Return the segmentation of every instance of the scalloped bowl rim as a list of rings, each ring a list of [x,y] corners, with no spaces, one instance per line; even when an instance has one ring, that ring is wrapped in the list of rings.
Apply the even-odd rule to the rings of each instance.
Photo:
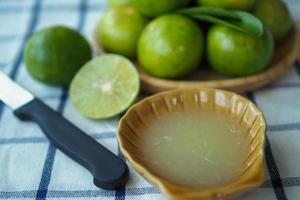
[[[259,158],[259,160],[255,160],[256,164],[254,167],[256,167],[256,174],[258,177],[258,179],[253,181],[252,179],[243,182],[243,175],[231,183],[220,186],[208,188],[201,188],[191,189],[178,186],[167,181],[162,178],[155,175],[146,167],[134,159],[130,152],[124,146],[123,140],[120,132],[122,131],[123,124],[127,117],[127,113],[132,112],[136,106],[143,104],[153,98],[170,94],[177,92],[181,92],[189,90],[205,91],[216,92],[221,92],[227,95],[234,95],[251,105],[255,110],[262,118],[263,135],[264,137],[260,140],[264,147],[265,143],[266,127],[266,122],[263,114],[257,106],[252,102],[246,98],[240,95],[233,92],[210,88],[195,88],[193,89],[179,89],[171,90],[155,94],[142,100],[130,108],[126,113],[120,120],[118,129],[117,134],[118,141],[122,152],[125,157],[137,172],[143,176],[146,179],[155,185],[164,193],[168,196],[175,199],[198,198],[204,198],[211,197],[208,199],[212,199],[224,197],[224,194],[228,196],[232,195],[236,193],[240,193],[251,188],[258,186],[264,181],[265,174],[264,163],[264,152]],[[253,169],[253,166],[249,167]],[[179,192],[177,190],[183,190]]]

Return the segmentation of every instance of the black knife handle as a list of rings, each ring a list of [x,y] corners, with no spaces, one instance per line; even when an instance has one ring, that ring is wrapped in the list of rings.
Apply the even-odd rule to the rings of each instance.
[[[124,185],[127,181],[129,172],[126,163],[97,142],[74,125],[65,119],[58,113],[51,109],[38,99],[35,99],[14,111],[16,116],[22,120],[33,121],[37,123],[51,142],[59,149],[71,158],[90,171],[94,178],[94,184],[100,188],[109,189],[115,189]]]

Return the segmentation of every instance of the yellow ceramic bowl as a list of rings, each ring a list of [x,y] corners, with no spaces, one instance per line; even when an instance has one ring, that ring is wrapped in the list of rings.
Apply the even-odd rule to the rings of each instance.
[[[252,188],[260,185],[264,179],[264,148],[266,124],[262,112],[249,100],[235,93],[214,89],[201,88],[199,89],[193,89],[177,90],[160,93],[145,99],[133,106],[128,111],[123,117],[120,122],[118,133],[118,138],[121,150],[124,155],[136,171],[138,171],[143,177],[156,186],[171,199],[195,199],[199,200],[220,199],[225,199],[236,196]],[[203,188],[188,188],[179,186],[160,177],[147,165],[148,159],[141,156],[142,143],[139,136],[145,136],[145,127],[151,127],[150,121],[157,120],[162,113],[172,112],[178,106],[185,108],[200,109],[204,107],[209,108],[215,112],[222,115],[237,119],[241,125],[249,130],[246,136],[251,142],[249,153],[246,163],[245,168],[238,178],[228,184],[215,187]]]

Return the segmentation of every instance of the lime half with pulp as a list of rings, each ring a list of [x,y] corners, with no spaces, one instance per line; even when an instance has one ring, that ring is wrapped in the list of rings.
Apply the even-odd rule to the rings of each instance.
[[[71,100],[75,108],[83,115],[89,118],[98,119],[108,118],[116,115],[127,109],[135,99],[138,94],[140,85],[137,71],[134,65],[125,57],[113,54],[106,54],[93,59],[82,67],[71,82],[70,93]]]

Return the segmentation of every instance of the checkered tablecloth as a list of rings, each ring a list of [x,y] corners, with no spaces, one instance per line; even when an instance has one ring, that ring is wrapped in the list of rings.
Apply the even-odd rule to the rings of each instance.
[[[11,110],[6,107],[0,102],[0,199],[105,199],[138,199],[161,200],[166,198],[155,188],[148,183],[134,171],[130,168],[130,179],[126,187],[116,191],[108,191],[97,188],[93,184],[91,175],[83,168],[67,157],[49,143],[37,125],[29,122],[21,122],[13,115]],[[105,0],[0,0],[0,69],[21,85],[25,87],[50,106],[61,113],[67,118],[113,152],[119,155],[116,137],[116,129],[118,122],[118,118],[107,120],[92,121],[82,117],[74,110],[69,101],[67,91],[58,88],[44,85],[33,80],[26,71],[23,60],[23,51],[26,40],[37,30],[55,24],[63,24],[77,29],[88,38],[91,43],[91,36],[96,23],[106,7]],[[283,78],[267,88],[248,94],[249,98],[256,102],[265,114],[269,126],[267,135],[266,156],[266,167],[267,175],[265,183],[259,188],[251,191],[238,199],[243,200],[300,200],[300,65],[297,61],[293,67]],[[289,7],[300,24],[300,0],[289,0]]]

